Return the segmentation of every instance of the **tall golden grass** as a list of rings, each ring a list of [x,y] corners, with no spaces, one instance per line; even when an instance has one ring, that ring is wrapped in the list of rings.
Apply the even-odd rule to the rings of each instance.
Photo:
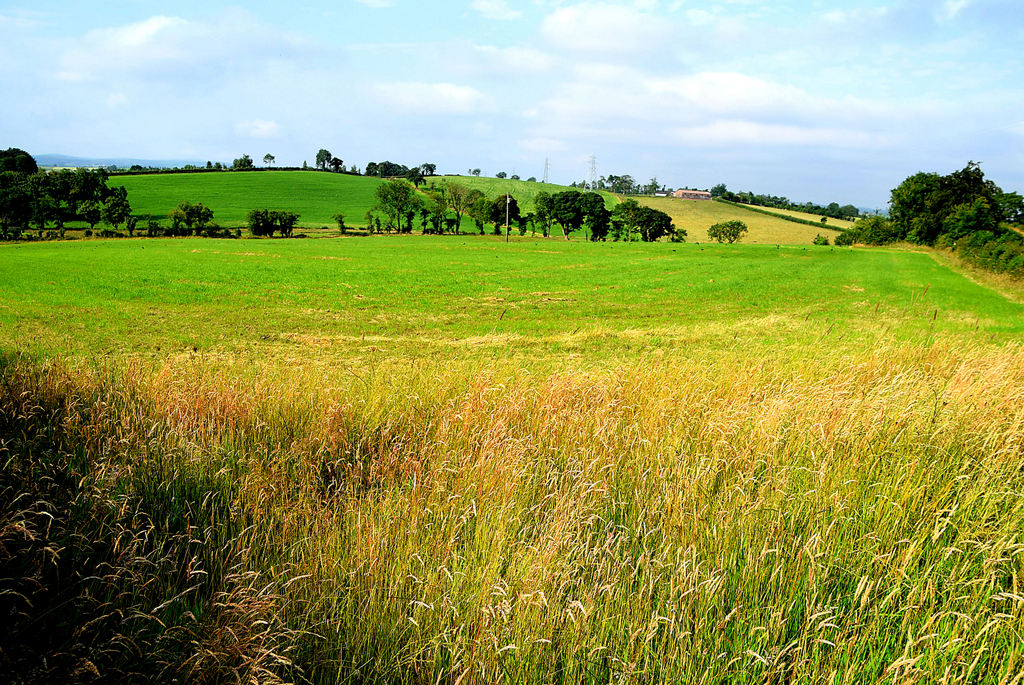
[[[109,369],[6,360],[0,403],[5,491],[1,538],[10,558],[41,551],[15,539],[49,540],[59,558],[60,534],[86,536],[108,570],[147,563],[128,585],[104,600],[112,611],[144,617],[148,632],[114,626],[96,644],[133,639],[153,647],[132,673],[171,673],[212,682],[228,673],[249,681],[481,683],[486,682],[826,682],[1019,683],[1024,677],[1024,590],[1021,586],[1024,500],[1024,349],[941,345],[828,354],[816,360],[652,357],[607,371],[568,370],[541,374],[460,362],[368,365],[358,368],[184,357],[156,368],[124,364]],[[70,507],[51,507],[57,533],[11,501],[17,488],[32,489],[31,469],[72,474],[82,495]],[[64,668],[120,668],[126,657],[115,649],[105,663],[68,640]],[[73,574],[49,579],[38,563],[17,567],[46,587],[71,584],[88,595],[98,581]],[[100,544],[113,521],[140,544],[132,562]],[[42,590],[22,585],[18,630],[37,623]],[[77,525],[85,505],[100,525]]]

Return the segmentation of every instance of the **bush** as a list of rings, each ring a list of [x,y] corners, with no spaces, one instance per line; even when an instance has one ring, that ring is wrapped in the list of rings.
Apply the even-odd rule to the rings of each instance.
[[[828,237],[819,234],[814,237],[813,245],[826,246],[830,244]]]
[[[253,209],[247,213],[247,222],[249,229],[254,236],[272,236],[278,229],[284,237],[290,236],[300,216],[296,213],[288,211],[263,209]]]
[[[898,229],[889,221],[883,217],[879,216],[872,216],[864,219],[857,223],[857,229],[859,241],[869,245],[883,245],[892,243],[901,239],[902,237]]]
[[[720,243],[734,243],[740,240],[743,234],[748,233],[748,228],[744,222],[737,220],[732,220],[714,224],[708,230],[708,237]]]
[[[851,246],[859,240],[859,231],[853,230],[848,230],[843,232],[835,238],[834,245],[839,246]]]

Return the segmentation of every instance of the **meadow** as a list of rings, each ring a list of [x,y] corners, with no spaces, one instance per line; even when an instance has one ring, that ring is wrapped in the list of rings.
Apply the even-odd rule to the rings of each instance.
[[[732,220],[740,220],[746,224],[749,232],[742,238],[742,242],[762,244],[811,244],[817,234],[828,237],[831,242],[840,232],[823,225],[819,227],[803,225],[770,216],[766,214],[747,210],[741,207],[712,201],[690,200],[653,197],[637,197],[639,202],[669,214],[677,228],[684,228],[687,232],[687,242],[708,242],[707,229],[716,223]],[[780,214],[799,215],[802,213],[765,209]],[[798,218],[810,217],[814,215],[804,215]],[[844,225],[852,225],[847,222],[840,222]]]
[[[365,225],[364,214],[376,201],[374,193],[381,180],[376,178],[310,171],[262,171],[258,172],[235,172],[129,175],[112,177],[108,184],[112,187],[125,186],[135,215],[141,217],[141,226],[150,219],[166,223],[169,212],[181,202],[203,203],[214,211],[214,221],[229,228],[245,226],[247,212],[252,209],[265,208],[292,211],[300,214],[299,226],[309,228],[336,227],[333,215],[343,213],[350,225]]]
[[[0,607],[10,619],[0,639],[0,672],[20,673],[25,683],[78,679],[281,682],[546,683],[1018,682],[1024,673],[1022,562],[1024,510],[1024,288],[967,277],[928,253],[904,250],[683,244],[594,244],[556,240],[379,236],[325,240],[129,240],[0,245],[0,545]]]

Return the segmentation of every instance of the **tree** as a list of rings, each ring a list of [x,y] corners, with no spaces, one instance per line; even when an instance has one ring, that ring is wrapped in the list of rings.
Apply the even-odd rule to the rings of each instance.
[[[204,229],[212,219],[213,211],[201,203],[192,203],[183,201],[169,213],[173,233],[178,234],[184,231],[185,235],[190,235],[194,231],[198,232]]]
[[[741,239],[742,235],[748,232],[746,224],[738,220],[731,220],[724,222],[716,223],[709,228],[707,232],[709,238],[713,239],[720,243],[734,243]]]
[[[283,237],[290,237],[298,220],[300,215],[294,212],[279,210],[273,210],[268,213],[273,226],[271,229],[271,235],[274,228],[278,229]]]
[[[475,168],[470,170],[470,174],[478,178],[481,174],[481,169],[479,168]]]
[[[389,229],[393,227],[398,231],[401,227],[401,220],[412,207],[413,203],[414,189],[407,181],[395,179],[387,181],[378,186],[375,192],[377,202],[375,209],[382,211],[387,219],[387,225]]]
[[[489,219],[492,203],[482,193],[476,195],[474,200],[468,211],[468,215],[472,217],[481,235],[484,233],[484,225]]]
[[[710,188],[711,197],[716,198],[724,197],[728,192],[726,184],[720,183]]]
[[[1007,219],[1002,202],[1005,195],[999,187],[985,178],[978,164],[970,161],[963,169],[944,176],[933,173],[919,173],[907,178],[892,191],[890,198],[890,215],[893,225],[900,236],[914,242],[931,245],[954,224],[946,224],[948,218],[962,207],[974,205],[979,199],[984,201],[994,221],[995,232],[1000,232],[999,222]],[[962,228],[964,223],[957,221],[956,225]]]
[[[534,197],[534,205],[535,209],[534,216],[534,221],[540,224],[543,237],[549,237],[551,225],[554,215],[554,202],[553,195],[545,191],[540,191]]]
[[[269,168],[271,166],[275,164],[276,158],[270,153],[268,153],[263,156],[264,165]]]
[[[123,223],[127,221],[131,214],[131,208],[127,198],[127,190],[122,186],[115,189],[104,202],[102,206],[102,215],[104,220],[115,230]]]
[[[613,235],[616,240],[621,239],[627,241],[633,240],[639,235],[637,230],[640,222],[640,214],[642,207],[635,199],[630,198],[621,202],[612,210],[613,228]]]
[[[27,152],[18,148],[9,148],[0,152],[0,172],[8,171],[29,174],[34,174],[38,172],[38,166],[34,158]]]
[[[568,242],[570,233],[581,228],[586,217],[582,199],[583,194],[575,189],[558,193],[552,196],[551,205],[551,218],[562,227],[564,237]]]
[[[330,166],[335,173],[340,173],[344,169],[344,165],[343,160],[337,157],[332,157],[329,163]]]
[[[421,171],[424,176],[432,176],[436,175],[436,168],[437,168],[435,163],[425,163],[420,166]]]
[[[29,224],[32,214],[32,197],[27,174],[14,171],[1,171],[0,176],[0,232],[5,237],[19,237],[23,229]]]
[[[508,177],[507,176],[506,172],[502,171],[496,174],[496,178],[500,179],[504,179]]]
[[[650,207],[641,206],[638,215],[637,227],[642,241],[647,242],[654,242],[663,237],[672,236],[677,232],[670,216],[666,213]],[[684,230],[680,238],[686,235]],[[744,225],[743,230],[747,230]]]
[[[246,170],[255,168],[252,158],[247,154],[243,154],[243,156],[234,160],[232,164],[232,169],[239,170]]]
[[[87,200],[79,204],[78,210],[78,214],[82,220],[89,224],[90,230],[94,229],[96,224],[102,219],[102,207],[101,203],[95,200]]]
[[[272,236],[274,229],[273,222],[270,215],[270,211],[266,209],[252,209],[247,214],[247,224],[249,229],[253,236]]]
[[[422,171],[419,167],[415,167],[407,171],[406,178],[418,188],[420,184],[424,183],[425,181],[424,175]]]
[[[340,233],[343,234],[346,232],[347,228],[345,224],[345,215],[342,213],[337,213],[331,218],[337,223]]]
[[[455,213],[455,233],[459,234],[463,217],[470,209],[477,200],[483,196],[482,192],[468,187],[458,183],[446,183],[442,188],[443,195],[447,208]]]
[[[501,195],[494,199],[491,203],[489,215],[489,220],[497,226],[502,225],[510,226],[512,222],[518,221],[521,215],[518,203],[514,197],[510,195]],[[508,220],[506,223],[506,216]]]
[[[333,156],[327,149],[321,149],[316,153],[315,162],[316,166],[322,170],[326,170],[326,168]]]

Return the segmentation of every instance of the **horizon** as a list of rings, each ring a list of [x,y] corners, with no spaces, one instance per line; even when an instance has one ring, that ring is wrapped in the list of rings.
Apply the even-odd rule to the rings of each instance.
[[[1014,51],[1024,23],[1009,0],[920,0],[787,3],[782,7],[732,0],[705,7],[683,2],[536,2],[523,6],[500,0],[467,0],[448,12],[402,0],[350,0],[342,4],[310,3],[296,9],[258,1],[243,9],[225,3],[180,2],[167,15],[125,0],[90,8],[62,0],[43,11],[23,1],[0,3],[0,93],[12,106],[0,127],[1,147],[89,158],[226,161],[248,153],[258,166],[267,152],[282,166],[309,165],[320,147],[363,169],[369,161],[436,162],[439,173],[465,173],[468,167],[541,179],[548,158],[552,182],[567,184],[587,179],[589,155],[596,155],[598,176],[629,174],[642,183],[653,177],[670,188],[727,185],[730,189],[785,196],[792,200],[885,208],[890,190],[916,171],[950,172],[973,160],[1005,191],[1024,188],[1021,59]]]

